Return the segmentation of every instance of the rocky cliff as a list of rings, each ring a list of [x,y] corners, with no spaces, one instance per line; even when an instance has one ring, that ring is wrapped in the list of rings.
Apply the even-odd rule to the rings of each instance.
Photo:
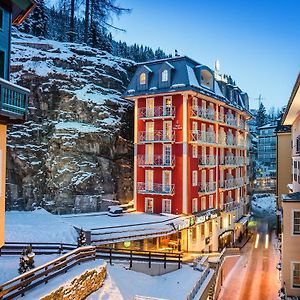
[[[132,104],[121,98],[121,94],[125,89],[134,70],[134,63],[99,50],[83,45],[46,40],[14,32],[12,43],[11,81],[31,89],[28,120],[24,124],[11,126],[8,133],[8,169],[7,200],[8,208],[21,207],[28,209],[37,204],[52,212],[61,213],[96,211],[104,210],[116,200],[124,204],[132,199],[133,179],[133,158],[132,135],[133,109]]]

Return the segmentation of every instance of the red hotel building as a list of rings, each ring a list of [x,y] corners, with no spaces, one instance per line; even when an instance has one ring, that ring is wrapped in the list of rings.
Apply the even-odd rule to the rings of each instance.
[[[250,117],[248,96],[238,88],[230,77],[219,75],[206,66],[200,64],[186,56],[175,56],[175,57],[139,64],[134,76],[125,94],[125,98],[135,102],[134,141],[134,201],[137,211],[152,213],[162,213],[196,215],[214,209],[220,216],[218,229],[220,249],[220,238],[233,234],[225,242],[231,242],[235,239],[233,226],[247,211],[248,203],[247,190],[248,178],[247,173],[248,155],[248,127],[246,123]]]

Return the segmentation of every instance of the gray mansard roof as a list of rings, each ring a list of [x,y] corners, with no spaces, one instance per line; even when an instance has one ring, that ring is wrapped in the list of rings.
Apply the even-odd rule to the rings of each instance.
[[[215,78],[214,73],[209,67],[205,66],[186,56],[174,56],[176,57],[142,63],[137,64],[137,69],[123,97],[132,97],[144,95],[150,95],[162,93],[191,90],[213,97],[239,109],[249,111],[249,102],[247,93],[242,92],[234,83]],[[210,87],[202,83],[201,73],[203,71],[211,75],[211,85]],[[169,73],[168,82],[161,82],[161,72],[166,69]],[[140,76],[142,73],[146,73],[146,84],[142,85],[140,83]]]

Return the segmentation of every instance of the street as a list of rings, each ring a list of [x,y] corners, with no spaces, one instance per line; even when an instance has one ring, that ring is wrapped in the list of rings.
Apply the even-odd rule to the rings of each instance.
[[[274,300],[278,299],[278,291],[280,287],[279,273],[276,267],[279,260],[279,254],[277,249],[277,243],[275,231],[273,231],[274,217],[273,213],[269,213],[265,211],[264,216],[259,212],[254,212],[255,227],[253,236],[246,246],[241,251],[241,256],[236,264],[230,272],[225,280],[218,299],[223,300]]]

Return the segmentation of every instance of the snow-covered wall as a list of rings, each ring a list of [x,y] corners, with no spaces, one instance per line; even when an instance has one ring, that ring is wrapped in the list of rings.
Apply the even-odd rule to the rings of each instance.
[[[24,207],[29,209],[35,204],[40,205],[53,212],[62,213],[101,210],[106,199],[117,199],[124,203],[132,199],[132,159],[133,161],[131,123],[133,118],[132,105],[122,98],[121,94],[127,85],[134,70],[134,63],[99,50],[83,45],[46,40],[14,32],[12,42],[12,53],[11,80],[31,90],[30,103],[30,113],[27,122],[23,125],[16,125],[10,128],[8,134],[8,175],[7,198],[8,207]],[[81,198],[91,194],[91,202],[88,197]]]

